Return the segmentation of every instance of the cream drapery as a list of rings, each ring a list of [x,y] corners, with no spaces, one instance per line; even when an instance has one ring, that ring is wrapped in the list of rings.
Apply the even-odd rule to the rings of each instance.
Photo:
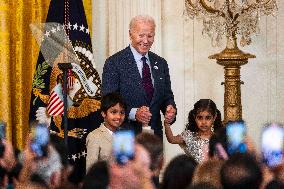
[[[17,1],[5,0],[0,0],[0,39],[1,43],[0,48],[0,119],[5,121],[7,123],[6,134],[7,139],[13,142],[14,146],[21,149],[24,146],[25,138],[29,128],[28,122],[29,118],[30,100],[33,74],[37,61],[39,50],[39,48],[36,43],[29,28],[29,23],[41,22],[45,22],[49,6],[50,0],[21,0]],[[91,0],[83,0],[88,23],[91,28]]]

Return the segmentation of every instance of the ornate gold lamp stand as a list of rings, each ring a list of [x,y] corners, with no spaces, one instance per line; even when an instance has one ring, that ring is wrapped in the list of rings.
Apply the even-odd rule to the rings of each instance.
[[[240,42],[242,46],[251,44],[251,34],[255,33],[259,30],[258,23],[261,15],[267,15],[274,14],[277,9],[276,0],[185,0],[185,10],[186,16],[192,19],[196,17],[202,19],[204,28],[202,33],[207,35],[211,38],[213,46],[216,45],[220,45],[223,35],[225,35],[227,39],[226,48],[220,53],[209,56],[210,59],[216,59],[218,64],[224,66],[225,82],[221,83],[225,85],[224,100],[224,122],[238,120],[242,119],[241,88],[241,84],[243,84],[240,78],[240,70],[242,65],[247,64],[249,58],[255,58],[255,56],[251,54],[242,52],[237,45],[237,35],[241,36]]]
[[[225,85],[224,100],[224,122],[238,120],[242,119],[242,115],[241,94],[241,84],[244,84],[240,79],[240,72],[241,66],[248,63],[248,58],[255,58],[254,55],[242,52],[237,46],[235,35],[232,39],[227,38],[227,47],[220,53],[209,56],[210,59],[216,59],[218,64],[224,66],[225,82],[221,82]]]

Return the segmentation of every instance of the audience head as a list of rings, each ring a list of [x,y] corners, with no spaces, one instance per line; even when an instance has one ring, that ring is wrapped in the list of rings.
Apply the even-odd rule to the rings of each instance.
[[[194,105],[194,109],[192,109],[189,113],[188,118],[188,122],[186,126],[186,129],[191,131],[194,132],[200,131],[198,130],[203,128],[198,127],[199,125],[198,123],[202,121],[202,120],[206,120],[210,125],[208,125],[214,129],[217,129],[221,127],[222,126],[221,115],[220,111],[217,108],[215,103],[210,99],[199,99]]]
[[[157,136],[153,134],[149,133],[142,132],[136,136],[136,141],[137,143],[142,145],[149,153],[151,158],[151,164],[150,168],[153,172],[155,170],[159,170],[162,168],[163,160],[163,143],[161,139]]]
[[[151,175],[152,175],[149,167],[151,162],[149,153],[148,152],[143,146],[139,144],[135,144],[135,156],[133,160],[129,160],[126,164],[122,165],[119,164],[115,162],[111,162],[110,165],[110,188],[114,188],[135,189],[139,189],[143,187],[141,187],[144,183],[145,179],[151,182]]]
[[[71,165],[69,164],[68,155],[68,150],[65,144],[63,139],[60,137],[56,135],[51,134],[50,137],[50,142],[52,146],[53,146],[60,156],[61,162],[64,167]]]
[[[62,166],[61,159],[59,154],[51,144],[48,149],[48,157],[36,160],[36,169],[34,173],[32,178],[36,178],[38,180],[42,180],[50,188],[56,188],[60,187],[61,183],[61,172]]]
[[[284,187],[284,183],[278,180],[272,180],[272,181],[268,183],[265,187],[265,189],[283,189]]]
[[[107,189],[109,182],[109,172],[108,163],[105,161],[99,161],[95,163],[94,163],[92,167],[89,170],[84,179],[83,185],[82,189],[90,189],[94,188],[99,189]]]
[[[62,179],[61,177],[62,184],[61,188],[63,189],[66,188],[70,189],[78,186],[81,181],[82,183],[83,177],[84,179],[83,175],[79,177],[74,170],[75,170],[73,166],[73,165],[70,164],[68,158],[68,151],[66,146],[64,142],[64,139],[56,135],[50,135],[50,142],[59,154],[63,168],[62,169]]]
[[[221,169],[221,182],[223,186],[224,189],[250,189],[254,188],[258,189],[261,184],[262,180],[262,173],[261,168],[257,161],[249,154],[244,154],[236,153],[231,156],[224,164]]]
[[[129,27],[129,36],[131,41],[131,45],[135,48],[137,52],[143,55],[145,55],[150,49],[154,41],[155,31],[155,23],[154,19],[150,16],[146,15],[138,15],[133,18],[130,22]]]
[[[204,182],[208,183],[217,188],[222,188],[220,176],[220,171],[223,164],[223,161],[219,160],[210,160],[198,165],[195,170],[192,181],[192,184],[196,184]]]
[[[163,180],[161,184],[161,189],[183,189],[190,185],[191,183],[194,171],[197,165],[197,162],[191,157],[187,155],[183,154],[184,155],[179,155],[172,159],[169,163],[166,168],[163,176]]]
[[[188,187],[187,189],[221,189],[219,188],[218,188],[209,183],[205,182],[201,182],[199,183],[193,184]]]

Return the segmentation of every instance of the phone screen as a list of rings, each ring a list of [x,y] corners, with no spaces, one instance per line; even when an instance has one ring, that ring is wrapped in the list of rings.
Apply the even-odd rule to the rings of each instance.
[[[4,154],[5,148],[5,147],[2,142],[2,140],[6,138],[6,123],[2,121],[0,121],[0,158],[2,158]]]
[[[284,135],[284,131],[283,127],[277,124],[272,124],[265,126],[262,132],[262,139],[261,144],[263,160],[269,167],[273,167],[278,165],[282,163],[283,155],[283,147]]]
[[[130,160],[134,158],[134,150],[135,152],[134,145],[134,133],[131,131],[116,131],[118,132],[114,133],[113,142],[113,154],[115,158],[117,163],[122,165],[126,163]]]
[[[247,150],[246,143],[245,145],[244,141],[246,134],[246,127],[244,122],[242,121],[234,121],[232,122],[228,122],[226,126],[226,132],[228,144],[227,150],[230,155],[235,153],[237,152],[241,153],[245,153]]]
[[[0,140],[7,138],[6,137],[6,123],[2,121],[0,121]]]
[[[43,124],[39,124],[31,128],[31,149],[36,153],[38,157],[46,157],[47,155],[49,139],[49,130],[47,126]]]

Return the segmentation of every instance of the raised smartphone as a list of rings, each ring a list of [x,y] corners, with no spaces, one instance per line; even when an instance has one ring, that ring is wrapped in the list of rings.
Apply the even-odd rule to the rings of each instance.
[[[113,140],[113,154],[117,163],[123,165],[127,163],[130,160],[134,158],[135,150],[134,141],[135,137],[133,131],[128,131],[116,131],[118,132],[114,133]]]
[[[262,133],[261,142],[262,156],[264,163],[265,163],[270,167],[274,167],[282,163],[283,157],[283,149],[284,135],[284,131],[283,126],[275,123],[271,123],[273,124],[268,124],[263,128]]]
[[[48,154],[49,133],[49,130],[47,126],[43,124],[37,124],[31,128],[31,148],[37,155],[37,157],[46,157]]]
[[[247,151],[247,147],[244,141],[245,140],[246,132],[246,126],[244,121],[231,121],[226,124],[226,133],[228,145],[227,146],[227,150],[230,155],[231,155],[238,152],[239,153],[244,153]]]
[[[2,158],[5,150],[5,146],[3,145],[2,140],[6,138],[6,123],[0,120],[0,158]]]

